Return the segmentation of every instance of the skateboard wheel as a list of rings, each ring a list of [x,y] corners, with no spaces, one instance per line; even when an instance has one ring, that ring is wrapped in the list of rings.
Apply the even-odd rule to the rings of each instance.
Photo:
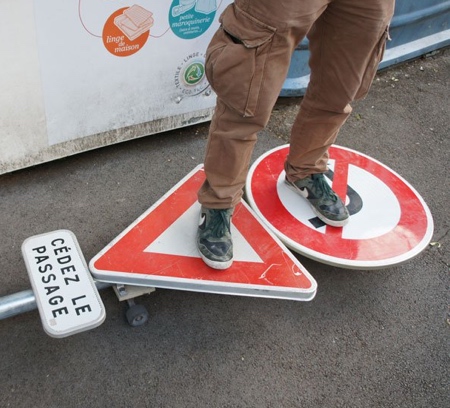
[[[140,326],[146,323],[148,319],[148,312],[144,306],[142,305],[133,305],[127,310],[126,315],[127,320],[130,325],[134,327]]]

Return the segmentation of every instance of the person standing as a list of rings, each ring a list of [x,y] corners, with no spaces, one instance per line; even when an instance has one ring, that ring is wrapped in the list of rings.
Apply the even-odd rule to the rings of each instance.
[[[349,214],[341,198],[336,195],[324,178],[327,169],[328,151],[351,112],[350,103],[366,96],[383,55],[390,22],[394,11],[394,0],[235,0],[220,16],[220,25],[207,48],[205,64],[206,75],[217,96],[216,106],[210,126],[204,164],[206,179],[198,192],[198,199],[201,209],[196,241],[199,252],[204,262],[213,269],[225,269],[231,266],[233,259],[233,245],[231,233],[231,220],[234,208],[241,200],[251,158],[258,132],[266,126],[285,79],[295,47],[307,36],[310,50],[310,81],[291,131],[289,152],[285,161],[286,185],[307,200],[318,217],[327,224],[337,227],[345,226],[349,220]]]

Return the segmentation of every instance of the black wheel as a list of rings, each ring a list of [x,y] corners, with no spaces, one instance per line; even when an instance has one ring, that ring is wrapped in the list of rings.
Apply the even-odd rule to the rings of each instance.
[[[126,317],[129,324],[134,327],[140,326],[146,323],[148,319],[148,313],[146,309],[143,305],[139,305],[135,304],[128,309],[126,313]]]

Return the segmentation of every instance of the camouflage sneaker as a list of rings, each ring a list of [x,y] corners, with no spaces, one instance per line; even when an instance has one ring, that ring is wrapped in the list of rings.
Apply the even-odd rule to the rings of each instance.
[[[349,213],[346,207],[342,201],[331,188],[325,179],[324,175],[320,173],[311,175],[309,177],[292,182],[285,179],[285,182],[289,188],[305,198],[306,198],[316,215],[326,224],[336,227],[342,227],[348,223],[349,219]]]
[[[197,247],[202,258],[205,263],[212,268],[217,269],[225,269],[230,267],[233,261],[233,247],[231,233],[231,217],[233,212],[233,208],[227,209],[209,209],[202,206],[200,216],[199,226],[197,232]]]

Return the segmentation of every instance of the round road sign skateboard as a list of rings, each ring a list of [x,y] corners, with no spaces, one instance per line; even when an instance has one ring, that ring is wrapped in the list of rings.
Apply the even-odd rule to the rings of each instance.
[[[271,150],[259,158],[251,167],[246,185],[246,195],[251,207],[282,241],[292,250],[320,262],[344,268],[359,269],[377,269],[394,265],[407,261],[421,252],[430,242],[433,232],[433,219],[425,202],[413,187],[395,172],[375,159],[353,150],[334,145],[329,150],[330,157],[326,177],[336,193],[344,200],[351,215],[349,223],[343,229],[326,225],[315,215],[307,201],[288,188],[284,182],[284,162],[289,150],[289,144]]]

